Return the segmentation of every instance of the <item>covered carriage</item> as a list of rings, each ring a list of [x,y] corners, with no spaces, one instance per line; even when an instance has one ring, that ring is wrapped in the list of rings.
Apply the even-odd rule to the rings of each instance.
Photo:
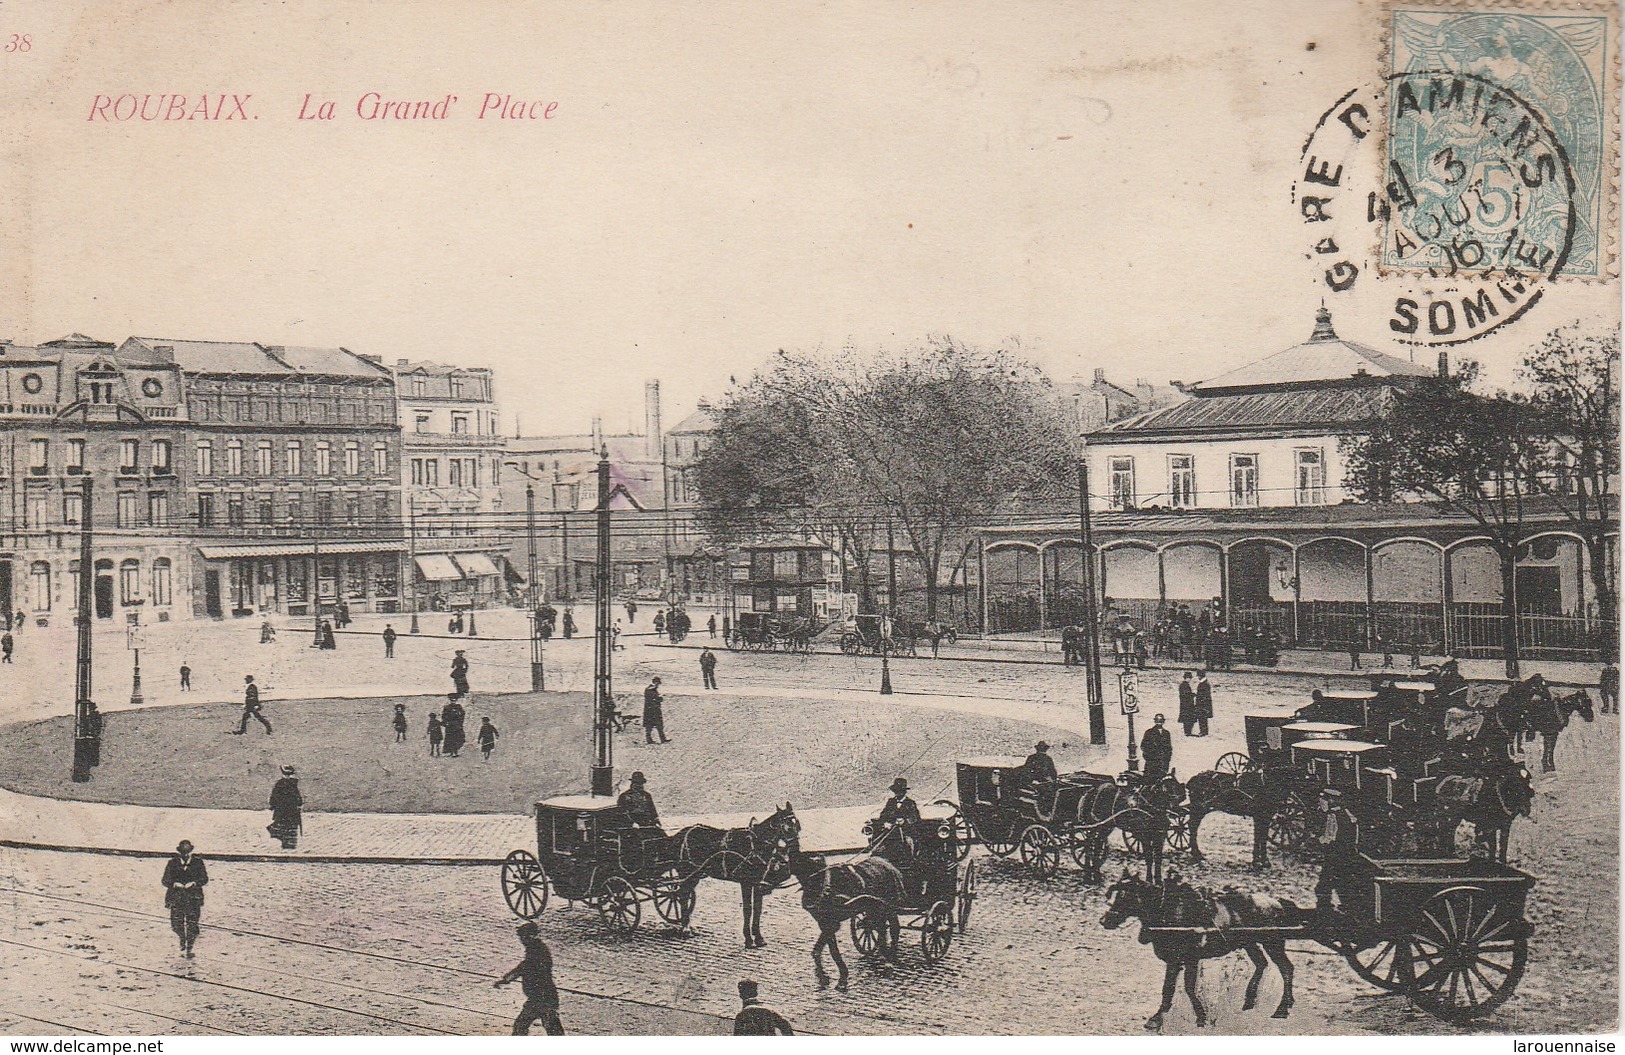
[[[931,964],[945,958],[956,930],[962,934],[968,924],[977,892],[976,862],[965,859],[968,852],[963,819],[952,803],[940,802],[920,807],[920,820],[885,824],[877,817],[863,827],[870,842],[870,853],[891,863],[903,877],[903,897],[895,902],[877,900],[852,916],[849,923],[851,937],[860,954],[895,959],[902,930],[918,933],[922,956]]]

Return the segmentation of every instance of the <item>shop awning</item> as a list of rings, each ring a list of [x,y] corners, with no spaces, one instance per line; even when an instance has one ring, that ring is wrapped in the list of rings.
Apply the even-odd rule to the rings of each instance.
[[[199,545],[199,552],[205,560],[285,556],[298,557],[311,557],[317,552],[317,544],[310,542],[287,542],[232,545]],[[325,557],[336,554],[370,553],[389,554],[398,553],[406,547],[397,542],[362,541],[336,542],[323,541],[319,545],[320,556]]]
[[[416,556],[417,568],[424,579],[433,581],[458,580],[463,579],[463,574],[449,556],[441,555]]]
[[[490,558],[482,554],[457,554],[454,559],[461,568],[464,576],[470,578],[489,576],[498,576],[500,572]]]

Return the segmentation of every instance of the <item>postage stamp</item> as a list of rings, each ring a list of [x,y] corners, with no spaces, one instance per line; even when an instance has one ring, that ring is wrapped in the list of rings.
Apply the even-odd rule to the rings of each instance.
[[[1385,160],[1419,182],[1403,189],[1386,222],[1379,264],[1386,271],[1472,267],[1449,253],[1448,239],[1424,236],[1444,213],[1468,218],[1452,236],[1515,244],[1519,239],[1554,251],[1567,241],[1567,256],[1555,271],[1525,259],[1524,266],[1559,279],[1598,279],[1617,273],[1614,237],[1617,197],[1613,100],[1617,59],[1608,9],[1590,4],[1404,5],[1389,11],[1386,63],[1390,81]],[[1489,251],[1478,267],[1497,268],[1513,263]]]

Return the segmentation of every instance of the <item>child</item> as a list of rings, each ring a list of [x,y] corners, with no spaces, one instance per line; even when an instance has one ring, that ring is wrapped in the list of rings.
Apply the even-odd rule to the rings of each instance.
[[[488,762],[497,740],[500,734],[489,717],[484,717],[480,728],[477,733],[477,737],[484,761]]]
[[[439,757],[442,753],[441,749],[444,733],[441,719],[437,712],[429,712],[427,732],[430,745],[430,757]]]
[[[407,738],[408,722],[405,711],[405,704],[397,703],[394,707],[393,724],[396,734],[396,743],[405,742]]]

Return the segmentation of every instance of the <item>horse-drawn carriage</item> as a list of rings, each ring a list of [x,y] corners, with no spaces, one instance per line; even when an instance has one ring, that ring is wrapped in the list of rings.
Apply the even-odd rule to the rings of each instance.
[[[948,953],[955,930],[962,934],[968,924],[976,894],[976,862],[964,859],[968,848],[960,815],[951,804],[939,802],[920,808],[920,820],[885,825],[878,817],[865,825],[864,833],[870,840],[870,853],[888,859],[903,876],[902,899],[872,907],[853,915],[849,923],[851,937],[860,954],[895,959],[901,930],[918,932],[922,955],[927,962],[936,963]]]
[[[770,612],[741,612],[735,620],[725,641],[730,650],[808,652],[819,627],[811,619]]]
[[[872,654],[877,655],[888,651],[891,655],[917,655],[916,625],[906,620],[893,621],[880,614],[860,614],[853,617],[842,631],[839,640],[841,652],[850,655]]]
[[[1057,872],[1062,851],[1068,851],[1079,866],[1096,873],[1105,856],[1107,836],[1116,829],[1130,852],[1159,860],[1162,843],[1176,849],[1188,849],[1188,815],[1181,803],[1183,791],[1172,778],[1147,784],[1136,772],[1110,776],[1086,772],[1063,773],[1054,781],[1032,781],[1022,759],[1011,756],[985,756],[960,760],[957,765],[958,800],[970,836],[979,839],[997,857],[1018,853],[1022,863],[1046,880]],[[1155,837],[1155,854],[1148,843]]]

